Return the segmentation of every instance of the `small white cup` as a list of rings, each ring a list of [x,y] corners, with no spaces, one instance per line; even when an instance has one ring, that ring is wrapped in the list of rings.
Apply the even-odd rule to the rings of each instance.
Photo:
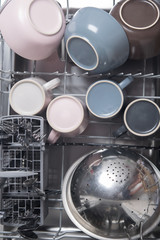
[[[67,95],[63,95],[58,97],[57,97],[51,101],[47,108],[47,110],[46,114],[47,120],[52,129],[50,133],[48,138],[48,142],[52,144],[56,142],[60,136],[69,137],[74,137],[82,133],[86,128],[88,124],[88,112],[86,107],[85,104],[78,99],[72,96]]]
[[[48,82],[40,78],[36,77],[31,77],[33,78],[28,78],[18,81],[11,89],[9,95],[9,101],[11,106],[14,111],[15,112],[21,115],[30,115],[30,116],[39,114],[45,110],[49,103],[52,99],[52,95],[51,90],[56,87],[60,85],[60,79],[58,78],[53,79]]]

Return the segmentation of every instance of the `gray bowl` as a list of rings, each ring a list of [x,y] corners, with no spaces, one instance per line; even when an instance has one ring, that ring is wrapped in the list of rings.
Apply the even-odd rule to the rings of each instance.
[[[159,170],[147,159],[141,155],[133,151],[119,148],[111,148],[107,149],[103,149],[92,152],[78,160],[71,166],[65,176],[62,192],[62,196],[64,207],[68,215],[75,225],[85,233],[97,239],[136,239],[149,233],[157,226],[160,220],[160,194],[159,189],[160,185],[159,178]]]
[[[65,30],[64,39],[67,52],[72,61],[79,67],[84,70],[92,74],[105,73],[120,66],[126,62],[128,58],[129,54],[129,44],[127,36],[124,30],[117,20],[104,10],[98,8],[92,7],[85,7],[80,9],[76,12],[71,20],[67,25]]]

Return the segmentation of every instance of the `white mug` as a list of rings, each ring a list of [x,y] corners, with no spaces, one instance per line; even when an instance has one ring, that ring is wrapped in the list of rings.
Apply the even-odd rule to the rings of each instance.
[[[72,96],[67,95],[64,95],[57,97],[51,101],[47,108],[47,110],[46,114],[47,120],[52,129],[50,133],[48,138],[48,142],[53,144],[57,141],[60,136],[67,137],[74,137],[82,133],[86,128],[88,124],[88,111],[85,105],[79,99]]]
[[[36,77],[32,77],[18,81],[11,89],[9,95],[9,101],[11,106],[14,111],[15,112],[21,115],[30,115],[30,116],[39,114],[45,110],[49,103],[52,99],[52,94],[51,90],[56,87],[60,85],[60,79],[56,78],[47,82],[44,80],[40,78]]]

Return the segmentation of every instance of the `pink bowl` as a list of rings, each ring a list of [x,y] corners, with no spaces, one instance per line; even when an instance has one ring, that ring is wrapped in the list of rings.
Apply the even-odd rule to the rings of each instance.
[[[61,8],[58,3],[54,0],[12,0],[4,3],[1,10],[0,17],[0,29],[4,39],[8,45],[14,52],[23,57],[27,59],[34,60],[39,60],[44,59],[50,56],[57,48],[60,43],[65,31],[65,20],[63,12]]]

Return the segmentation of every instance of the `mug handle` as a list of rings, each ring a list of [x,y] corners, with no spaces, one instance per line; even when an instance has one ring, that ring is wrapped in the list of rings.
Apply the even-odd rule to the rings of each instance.
[[[123,125],[120,127],[114,132],[113,133],[112,135],[117,138],[121,136],[122,135],[127,132],[127,127],[126,129],[125,125]]]
[[[132,76],[128,76],[128,77],[123,80],[123,81],[118,84],[121,89],[123,89],[127,87],[133,80],[133,77]]]
[[[56,131],[52,129],[50,133],[49,134],[47,141],[51,144],[57,143],[56,142],[59,138],[60,137],[60,133],[59,133]]]
[[[45,83],[43,86],[45,89],[46,91],[47,89],[47,91],[55,88],[59,86],[60,84],[60,79],[58,78],[54,78],[56,79],[53,79]]]

